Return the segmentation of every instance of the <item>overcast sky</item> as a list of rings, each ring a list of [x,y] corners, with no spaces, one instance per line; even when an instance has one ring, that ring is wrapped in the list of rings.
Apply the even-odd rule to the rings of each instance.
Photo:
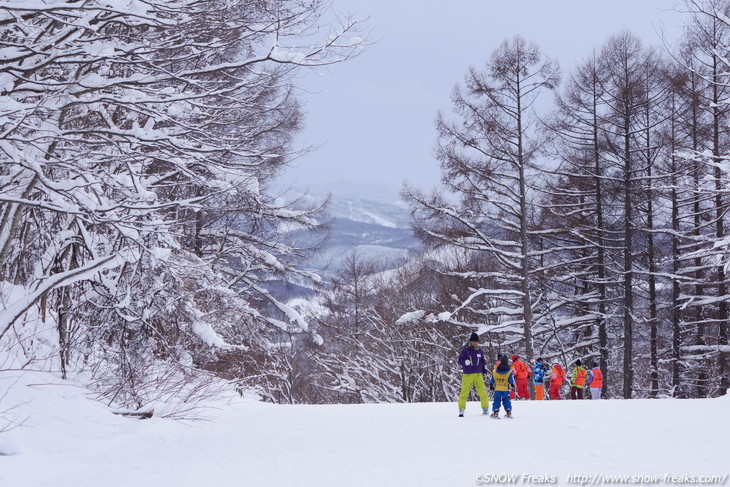
[[[674,11],[674,0],[333,0],[333,10],[349,13],[357,19],[367,18],[371,48],[353,60],[304,76],[299,82],[309,93],[304,96],[307,114],[304,129],[296,141],[299,146],[317,145],[322,147],[298,160],[283,176],[284,181],[305,185],[342,180],[357,180],[392,183],[398,187],[405,180],[427,189],[439,182],[439,166],[433,155],[436,138],[434,123],[438,110],[449,111],[450,94],[455,84],[461,81],[469,66],[481,67],[502,40],[517,34],[537,43],[546,55],[558,60],[564,75],[578,62],[600,46],[609,36],[627,28],[641,36],[649,44],[661,45],[661,31],[670,40],[678,37],[685,16]]]

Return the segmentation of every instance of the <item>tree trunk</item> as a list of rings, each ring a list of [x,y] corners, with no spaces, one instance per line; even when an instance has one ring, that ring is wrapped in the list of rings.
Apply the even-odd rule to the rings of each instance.
[[[599,304],[598,303],[599,313],[598,323],[600,356],[600,367],[604,376],[604,385],[602,391],[603,397],[608,397],[608,360],[609,356],[607,326],[605,318],[607,314],[606,305],[607,290],[606,285],[606,264],[604,235],[603,184],[601,176],[598,107],[598,94],[595,88],[598,82],[594,74],[593,109],[593,139],[594,179],[596,199],[597,237],[598,246],[597,253]]]
[[[647,164],[647,213],[648,245],[647,254],[649,270],[648,278],[649,284],[649,312],[650,334],[650,365],[651,369],[650,374],[651,383],[650,390],[650,397],[657,397],[659,387],[658,374],[658,328],[657,305],[656,272],[654,237],[654,216],[653,199],[652,164],[650,129],[651,123],[648,104],[645,110],[646,116],[645,122],[647,127],[646,134],[646,147],[645,145]]]
[[[713,154],[715,186],[716,243],[722,241],[724,237],[724,222],[725,204],[723,200],[724,184],[720,166],[723,161],[720,146],[720,123],[721,115],[719,105],[722,101],[719,95],[719,84],[725,81],[719,80],[718,63],[718,57],[713,55]],[[719,300],[718,313],[718,321],[720,340],[722,344],[727,345],[728,307],[725,298],[727,294],[725,269],[724,264],[717,265],[718,297],[723,299]],[[728,388],[728,373],[727,354],[721,350],[719,355],[720,394],[724,395]]]
[[[624,331],[624,354],[623,367],[624,371],[623,394],[625,399],[631,398],[633,385],[633,370],[632,366],[633,356],[633,237],[632,171],[630,125],[630,109],[628,100],[625,101],[624,126],[624,219],[624,309],[623,317]]]
[[[527,233],[528,217],[528,208],[526,198],[526,189],[525,172],[523,154],[521,100],[518,95],[517,103],[518,109],[517,127],[518,125],[518,155],[521,217],[520,215],[521,265],[521,281],[522,301],[524,321],[525,353],[527,363],[532,363],[533,357],[532,312],[532,306],[530,292],[530,280],[529,246]]]
[[[681,290],[679,278],[680,265],[679,234],[680,230],[678,197],[677,190],[677,163],[675,154],[677,147],[676,121],[675,119],[676,107],[673,99],[672,104],[671,133],[671,161],[670,165],[671,183],[671,206],[672,242],[671,247],[673,276],[672,281],[672,304],[671,308],[672,326],[672,344],[671,348],[672,364],[672,396],[677,397],[679,392],[681,364],[681,325],[680,296]]]

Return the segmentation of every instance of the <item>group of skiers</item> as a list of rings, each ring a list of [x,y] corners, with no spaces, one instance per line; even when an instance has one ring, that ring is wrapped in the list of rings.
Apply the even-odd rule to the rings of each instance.
[[[484,380],[484,374],[491,372],[490,389],[494,391],[491,417],[498,419],[500,410],[504,406],[508,419],[512,417],[512,399],[531,399],[528,380],[532,377],[535,390],[535,400],[545,400],[545,384],[549,381],[549,399],[554,400],[561,400],[561,387],[567,379],[567,373],[560,364],[554,363],[550,369],[541,358],[537,359],[533,368],[520,360],[518,355],[512,355],[511,364],[507,355],[499,355],[496,363],[490,371],[483,351],[479,346],[479,336],[473,332],[469,339],[469,344],[461,351],[458,361],[463,370],[461,391],[458,400],[459,416],[464,417],[467,399],[473,386],[480,399],[483,415],[489,415],[488,394]],[[592,367],[589,371],[584,367],[581,360],[576,360],[570,379],[570,399],[583,399],[583,391],[587,386],[590,390],[592,399],[600,399],[603,385],[603,373],[596,363],[592,362]]]

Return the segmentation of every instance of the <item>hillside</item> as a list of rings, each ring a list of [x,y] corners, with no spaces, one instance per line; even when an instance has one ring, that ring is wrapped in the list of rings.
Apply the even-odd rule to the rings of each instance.
[[[469,403],[466,418],[457,418],[455,403],[295,406],[264,404],[251,399],[227,398],[209,406],[210,421],[179,421],[157,418],[141,421],[113,416],[106,407],[86,398],[83,389],[38,375],[13,388],[10,400],[23,398],[26,403],[19,409],[25,417],[25,426],[0,435],[0,479],[0,485],[31,487],[192,487],[293,485],[318,487],[351,486],[472,486],[492,480],[491,475],[516,475],[515,484],[526,485],[552,479],[551,485],[578,483],[577,475],[602,476],[599,483],[608,484],[612,476],[656,476],[654,484],[670,484],[668,476],[718,476],[728,479],[727,440],[730,429],[727,414],[730,398],[693,400],[644,400],[521,402],[514,406],[516,419],[495,421],[480,415],[477,403]]]
[[[331,221],[331,232],[321,251],[306,262],[303,266],[328,278],[336,272],[343,258],[349,253],[354,251],[367,258],[377,257],[382,270],[396,267],[401,260],[417,247],[418,243],[412,233],[410,218],[406,204],[400,199],[399,189],[396,185],[367,183],[348,181],[333,182],[293,188],[290,197],[297,198],[305,195],[302,201],[316,203],[329,197],[328,217]],[[305,245],[312,236],[303,234],[299,237]]]

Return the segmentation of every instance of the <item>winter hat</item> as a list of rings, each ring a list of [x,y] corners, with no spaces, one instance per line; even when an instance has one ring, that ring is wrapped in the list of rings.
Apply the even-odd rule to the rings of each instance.
[[[518,359],[518,355],[512,355],[512,359],[513,361]]]
[[[508,361],[508,356],[505,354],[504,356],[503,354],[500,360],[500,365],[509,366]]]
[[[598,366],[598,365],[595,361],[593,362],[592,363],[592,368],[597,368]]]
[[[479,335],[475,333],[472,333],[469,339],[469,343],[470,342],[474,341],[479,342]]]
[[[580,359],[576,360],[575,364],[577,365],[575,366],[582,366],[582,363]]]
[[[540,357],[539,359],[538,357],[536,361],[542,363],[543,361],[544,360]]]

